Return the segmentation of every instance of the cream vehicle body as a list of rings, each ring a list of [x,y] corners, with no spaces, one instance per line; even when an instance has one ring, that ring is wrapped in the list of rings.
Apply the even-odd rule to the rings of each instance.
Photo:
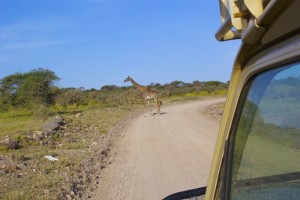
[[[223,41],[235,39],[240,39],[242,43],[233,66],[229,90],[224,113],[219,132],[212,163],[208,183],[206,187],[176,193],[164,198],[169,200],[180,199],[267,199],[300,199],[300,0],[220,0],[221,26],[216,35],[216,40]]]

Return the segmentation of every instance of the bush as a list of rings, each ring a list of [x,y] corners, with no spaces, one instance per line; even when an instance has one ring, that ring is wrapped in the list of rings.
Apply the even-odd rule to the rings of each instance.
[[[33,117],[44,120],[46,120],[50,114],[50,108],[47,106],[42,104],[38,106],[33,110]]]

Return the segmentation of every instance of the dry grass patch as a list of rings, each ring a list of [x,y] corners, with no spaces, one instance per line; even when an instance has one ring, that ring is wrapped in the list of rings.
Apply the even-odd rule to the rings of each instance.
[[[107,152],[103,153],[103,149],[107,150],[107,143],[103,142],[108,135],[110,129],[115,126],[119,122],[135,108],[106,108],[83,111],[82,116],[75,118],[74,113],[67,113],[63,115],[66,124],[52,135],[40,141],[36,141],[32,139],[32,132],[40,128],[44,120],[39,120],[27,113],[8,113],[0,115],[0,141],[7,136],[17,138],[20,144],[20,148],[16,150],[11,150],[4,148],[0,148],[0,163],[6,159],[12,160],[13,170],[7,170],[0,167],[0,183],[3,187],[0,187],[1,199],[50,199],[78,197],[84,198],[84,193],[80,191],[82,186],[74,182],[81,180],[81,182],[90,180],[86,174],[90,174],[82,169],[85,164],[91,160],[95,155],[102,159],[105,159]],[[56,161],[51,161],[45,158],[46,154],[59,159]],[[98,169],[104,167],[99,164]],[[79,173],[81,177],[77,177]]]

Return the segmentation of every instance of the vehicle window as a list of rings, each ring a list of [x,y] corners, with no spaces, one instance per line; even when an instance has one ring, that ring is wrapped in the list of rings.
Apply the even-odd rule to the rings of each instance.
[[[246,99],[243,106],[238,124],[233,146],[233,156],[230,169],[231,178],[229,195],[230,199],[300,199],[300,61],[277,69],[262,73],[253,79],[249,84],[246,93]]]

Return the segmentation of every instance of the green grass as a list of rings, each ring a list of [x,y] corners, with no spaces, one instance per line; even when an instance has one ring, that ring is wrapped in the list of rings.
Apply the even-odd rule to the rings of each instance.
[[[87,158],[91,156],[90,149],[91,144],[102,135],[108,133],[108,131],[131,112],[141,106],[129,106],[114,108],[97,108],[88,110],[88,108],[81,110],[61,110],[62,115],[67,123],[68,127],[68,132],[64,137],[60,137],[59,134],[55,134],[50,137],[45,139],[46,144],[42,145],[38,142],[27,138],[34,131],[39,129],[46,119],[37,119],[33,112],[27,111],[18,111],[3,113],[0,114],[0,142],[7,136],[14,138],[19,139],[22,148],[15,150],[8,150],[5,146],[0,146],[0,154],[6,157],[10,157],[17,166],[20,165],[23,167],[18,167],[13,173],[9,173],[5,175],[1,175],[0,183],[2,187],[0,187],[1,199],[55,199],[60,192],[66,176],[70,177],[78,168],[80,164]],[[60,160],[52,162],[44,158],[45,155],[51,155],[56,157]],[[73,117],[76,112],[83,112],[82,116],[78,118]],[[55,113],[48,113],[47,119],[53,117]]]
[[[1,113],[0,114],[0,137],[6,136],[7,134],[12,135],[13,135],[20,132],[24,132],[36,129],[38,128],[39,123],[41,123],[41,120],[34,119],[31,112],[25,111],[13,111],[15,112]]]

